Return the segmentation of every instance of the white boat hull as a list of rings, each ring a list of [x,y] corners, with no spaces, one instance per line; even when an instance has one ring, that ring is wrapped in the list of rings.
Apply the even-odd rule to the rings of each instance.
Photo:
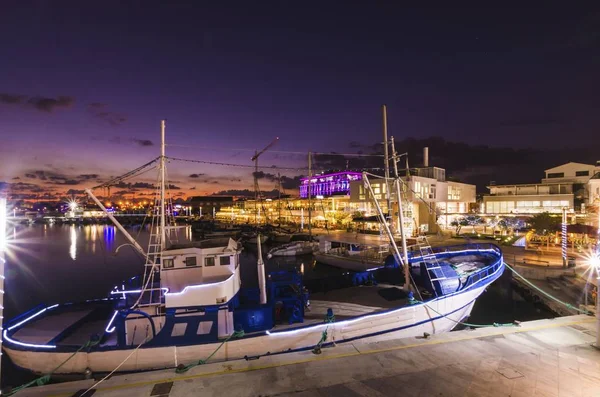
[[[327,343],[335,342],[339,343],[360,338],[402,338],[420,336],[425,332],[433,335],[450,331],[457,325],[457,321],[469,316],[476,299],[486,288],[488,284],[432,300],[426,304],[418,304],[327,324],[312,325],[297,329],[267,332],[259,336],[230,340],[211,358],[210,362],[239,359],[249,356],[258,356],[312,348],[319,342],[323,331],[327,330]],[[59,369],[57,373],[82,373],[88,369],[95,373],[110,372],[122,363],[119,371],[139,371],[175,367],[180,364],[189,364],[207,358],[221,343],[199,345],[159,347],[141,347],[133,353],[135,347],[123,350],[89,352],[79,352]],[[29,351],[13,349],[9,344],[3,346],[15,364],[38,373],[47,373],[53,370],[73,353]]]
[[[297,256],[311,254],[315,252],[318,248],[318,242],[298,242],[296,243],[291,243],[284,245],[286,246],[276,248],[272,250],[268,253],[269,258],[273,256]]]

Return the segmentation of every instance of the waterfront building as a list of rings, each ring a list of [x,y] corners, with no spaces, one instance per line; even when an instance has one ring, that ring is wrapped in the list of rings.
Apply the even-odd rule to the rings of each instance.
[[[363,178],[361,172],[344,171],[335,173],[315,175],[311,177],[310,182],[308,177],[300,179],[300,198],[308,198],[308,190],[310,185],[311,197],[328,197],[336,195],[348,195],[350,190],[350,183],[354,181],[359,181]]]
[[[476,203],[476,189],[475,185],[446,180],[446,170],[438,167],[423,167],[421,168],[412,168],[401,178],[404,182],[403,202],[405,219],[405,231],[409,236],[414,235],[418,232],[427,233],[449,228],[452,221],[456,218],[467,214]],[[350,204],[367,217],[375,215],[376,211],[373,201],[361,182],[352,182],[350,192]],[[391,184],[386,184],[384,179],[370,179],[374,195],[384,213],[388,213],[387,192],[389,190],[392,207],[390,212],[397,216],[396,191]],[[410,227],[407,223],[411,223]]]
[[[192,207],[192,214],[202,216],[207,216],[211,217],[219,211],[224,207],[229,207],[233,206],[234,202],[232,196],[194,196],[190,198],[188,205]]]
[[[493,185],[488,186],[490,193],[483,197],[483,212],[487,215],[531,215],[543,212],[560,213],[565,206],[568,212],[578,214],[585,214],[586,206],[594,205],[600,197],[600,162],[594,165],[570,162],[565,164],[545,170],[545,176],[540,183],[527,184]]]

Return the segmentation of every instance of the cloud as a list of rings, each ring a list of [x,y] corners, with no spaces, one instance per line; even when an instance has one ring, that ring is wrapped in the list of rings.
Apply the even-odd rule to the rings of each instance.
[[[70,108],[75,102],[74,98],[67,96],[59,96],[55,98],[51,97],[35,96],[29,96],[17,94],[4,93],[0,93],[0,103],[8,105],[18,105],[35,109],[44,112],[50,113],[56,110]]]
[[[104,103],[95,102],[89,104],[87,107],[87,112],[97,119],[98,119],[113,126],[118,126],[122,124],[127,121],[126,116],[120,113],[109,110],[109,106]]]
[[[206,174],[202,173],[198,174],[199,173],[193,173],[195,174],[191,174],[190,173],[189,178],[200,178],[198,177],[203,176]]]
[[[139,182],[137,182],[131,185],[132,188],[145,189],[154,189],[155,187],[155,185],[151,183]]]
[[[281,179],[281,185],[282,189],[290,189],[290,190],[294,189],[298,189],[300,185],[300,179],[303,177],[300,175],[292,177],[282,176]]]
[[[4,93],[0,93],[0,103],[9,104],[20,104],[24,102],[26,98],[25,96],[21,95],[12,94]]]
[[[132,141],[140,146],[144,146],[145,147],[149,146],[153,146],[154,144],[151,140],[141,139],[132,138]]]
[[[252,173],[253,177],[255,177],[258,179],[266,179],[270,181],[276,181],[278,180],[278,176],[274,174],[268,173],[266,173],[262,171],[256,171]]]
[[[65,193],[68,195],[80,195],[85,193],[85,190],[70,189]]]
[[[96,179],[100,176],[97,174],[80,174],[78,177],[84,180],[89,180]]]

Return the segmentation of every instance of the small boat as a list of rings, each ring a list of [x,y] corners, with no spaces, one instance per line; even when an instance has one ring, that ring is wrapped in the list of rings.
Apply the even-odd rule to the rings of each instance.
[[[271,241],[275,243],[287,243],[291,241],[292,235],[291,233],[287,233],[275,232],[269,237],[271,237]]]
[[[298,241],[294,242],[290,242],[272,249],[268,253],[268,258],[275,256],[298,256],[303,255],[312,254],[319,248],[319,243],[314,241]]]
[[[393,257],[391,252],[389,243],[362,242],[357,239],[350,238],[333,240],[324,236],[319,243],[318,251],[315,254],[316,261],[327,265],[358,272],[369,271],[384,267],[387,259]]]
[[[290,235],[290,242],[271,249],[268,253],[268,258],[275,256],[296,256],[312,254],[319,248],[319,242],[317,241],[310,235],[301,233],[296,234]]]

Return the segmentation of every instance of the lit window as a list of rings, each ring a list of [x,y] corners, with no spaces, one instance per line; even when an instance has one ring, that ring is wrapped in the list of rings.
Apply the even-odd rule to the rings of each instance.
[[[205,266],[209,267],[211,266],[215,266],[215,258],[213,257],[206,257],[205,260]]]
[[[173,268],[174,266],[174,260],[172,259],[163,259],[162,263],[162,267],[165,269],[169,268]]]
[[[192,266],[196,266],[197,264],[196,258],[195,256],[193,257],[187,257],[185,258],[185,262],[186,266],[190,267]]]
[[[221,256],[220,259],[220,264],[221,266],[225,266],[230,264],[230,256]]]

